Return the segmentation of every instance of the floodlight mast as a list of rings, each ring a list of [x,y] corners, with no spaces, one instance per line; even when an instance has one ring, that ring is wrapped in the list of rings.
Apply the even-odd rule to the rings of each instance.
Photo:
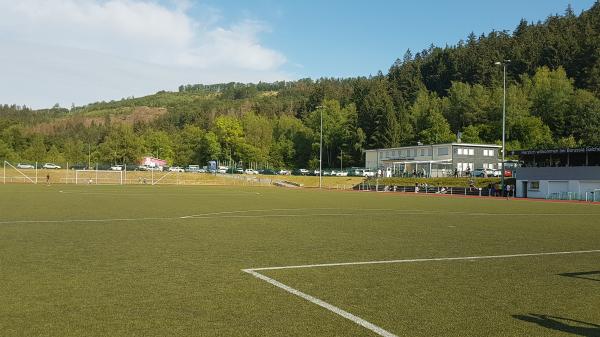
[[[323,110],[322,112],[323,107],[324,106],[320,105],[315,108],[320,111],[320,143],[319,164],[319,187],[321,190],[322,186],[322,153],[323,133]]]
[[[503,103],[502,126],[502,140],[501,173],[501,182],[502,194],[506,193],[505,192],[505,142],[506,136],[505,138],[506,131],[505,133],[506,127],[506,73],[507,65],[512,61],[508,59],[501,61],[503,62],[498,61],[493,64],[503,67]]]

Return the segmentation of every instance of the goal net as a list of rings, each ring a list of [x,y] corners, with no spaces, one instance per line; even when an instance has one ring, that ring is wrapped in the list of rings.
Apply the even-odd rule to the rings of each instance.
[[[123,178],[123,171],[97,170],[75,170],[75,184],[93,184],[118,185],[122,185],[124,181]]]
[[[38,173],[36,168],[38,164],[18,164],[14,165],[4,160],[3,165],[2,180],[4,184],[9,183],[29,183],[36,184],[38,179],[37,178]]]

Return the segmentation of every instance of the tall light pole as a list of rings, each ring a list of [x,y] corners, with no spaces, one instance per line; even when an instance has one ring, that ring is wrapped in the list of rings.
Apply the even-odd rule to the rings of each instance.
[[[317,106],[316,108],[319,110],[320,114],[320,144],[319,165],[319,187],[321,190],[322,186],[322,154],[323,134],[323,106]]]
[[[501,182],[502,194],[504,194],[505,188],[505,143],[506,115],[506,72],[507,66],[512,60],[504,60],[501,62],[495,62],[495,65],[503,66],[503,103],[502,126],[502,154],[501,159],[502,157],[501,168]]]

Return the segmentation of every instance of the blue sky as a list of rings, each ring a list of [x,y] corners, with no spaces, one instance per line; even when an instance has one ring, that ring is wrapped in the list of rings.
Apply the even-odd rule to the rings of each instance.
[[[368,1],[262,0],[39,0],[0,1],[0,44],[4,47],[0,56],[0,104],[25,104],[35,108],[51,106],[57,102],[62,106],[80,105],[98,101],[146,95],[162,90],[176,90],[180,84],[290,80],[302,78],[367,76],[381,70],[385,73],[397,57],[401,58],[409,47],[413,52],[428,48],[431,43],[440,46],[456,43],[472,32],[478,35],[495,30],[513,30],[522,18],[535,22],[553,14],[562,14],[570,2],[576,14],[590,7],[595,0],[507,0],[503,1],[473,0]]]
[[[400,58],[409,47],[413,52],[425,49],[432,43],[439,46],[456,43],[472,32],[478,35],[495,30],[513,30],[522,18],[532,22],[543,20],[550,14],[562,14],[570,3],[576,14],[592,6],[595,0],[518,0],[490,1],[486,0],[354,1],[333,0],[325,1],[280,1],[272,0],[232,1],[215,0],[202,2],[221,10],[225,20],[235,21],[248,18],[263,21],[269,25],[271,31],[263,35],[264,44],[283,53],[289,61],[285,70],[303,77],[319,77],[324,76],[343,77],[374,74],[379,70],[386,71],[396,58]]]

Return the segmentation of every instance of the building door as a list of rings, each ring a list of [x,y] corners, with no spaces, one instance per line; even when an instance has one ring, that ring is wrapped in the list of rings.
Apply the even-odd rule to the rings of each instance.
[[[528,183],[527,181],[523,181],[522,184],[522,196],[523,198],[527,198]]]

